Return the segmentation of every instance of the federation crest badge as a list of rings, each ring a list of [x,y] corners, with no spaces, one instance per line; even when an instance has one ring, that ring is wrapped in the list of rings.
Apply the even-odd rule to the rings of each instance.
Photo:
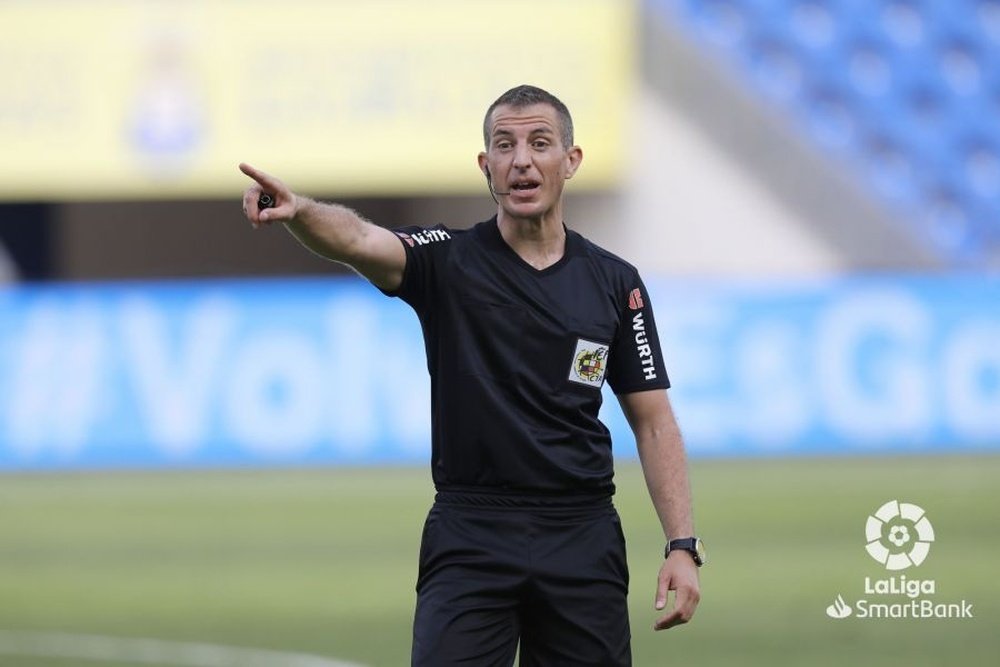
[[[607,369],[609,346],[605,344],[578,338],[569,374],[568,380],[581,384],[598,388],[602,386]]]

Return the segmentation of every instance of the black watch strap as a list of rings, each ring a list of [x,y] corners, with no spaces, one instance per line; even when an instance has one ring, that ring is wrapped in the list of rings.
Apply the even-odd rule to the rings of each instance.
[[[667,557],[671,551],[681,550],[689,552],[692,556],[696,565],[700,567],[704,564],[705,560],[703,556],[703,547],[699,548],[700,539],[696,537],[690,537],[688,538],[681,538],[670,540],[665,549],[665,557]]]

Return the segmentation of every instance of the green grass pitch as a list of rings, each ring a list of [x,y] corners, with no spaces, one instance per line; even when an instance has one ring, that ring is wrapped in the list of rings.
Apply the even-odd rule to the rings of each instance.
[[[330,656],[370,666],[407,665],[418,539],[432,495],[428,471],[422,467],[0,475],[0,631],[44,631],[195,642]],[[627,533],[632,577],[630,600],[635,664],[720,666],[929,665],[995,665],[1000,644],[1000,456],[949,457],[697,460],[691,463],[697,529],[709,545],[710,563],[702,572],[703,601],[693,624],[662,633],[652,633],[654,580],[662,551],[662,537],[636,464],[619,463],[617,501]],[[832,620],[823,612],[839,593],[849,602],[863,596],[864,577],[885,578],[886,572],[864,552],[865,517],[894,497],[923,506],[937,536],[924,565],[904,572],[911,579],[935,579],[938,601],[970,600],[976,617],[970,620]],[[138,663],[16,656],[0,640],[0,665],[27,667]]]

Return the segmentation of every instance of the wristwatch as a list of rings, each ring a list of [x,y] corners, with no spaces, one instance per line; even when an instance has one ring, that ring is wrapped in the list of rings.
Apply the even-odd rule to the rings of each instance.
[[[699,537],[690,537],[670,540],[665,549],[665,557],[667,557],[671,551],[680,550],[688,551],[691,555],[696,565],[700,567],[706,564],[707,560],[704,542]]]

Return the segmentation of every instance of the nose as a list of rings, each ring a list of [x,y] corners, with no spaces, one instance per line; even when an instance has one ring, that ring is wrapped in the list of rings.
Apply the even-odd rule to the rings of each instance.
[[[529,167],[531,163],[530,158],[530,152],[527,146],[523,144],[518,144],[514,151],[512,166],[517,169],[523,170]]]

